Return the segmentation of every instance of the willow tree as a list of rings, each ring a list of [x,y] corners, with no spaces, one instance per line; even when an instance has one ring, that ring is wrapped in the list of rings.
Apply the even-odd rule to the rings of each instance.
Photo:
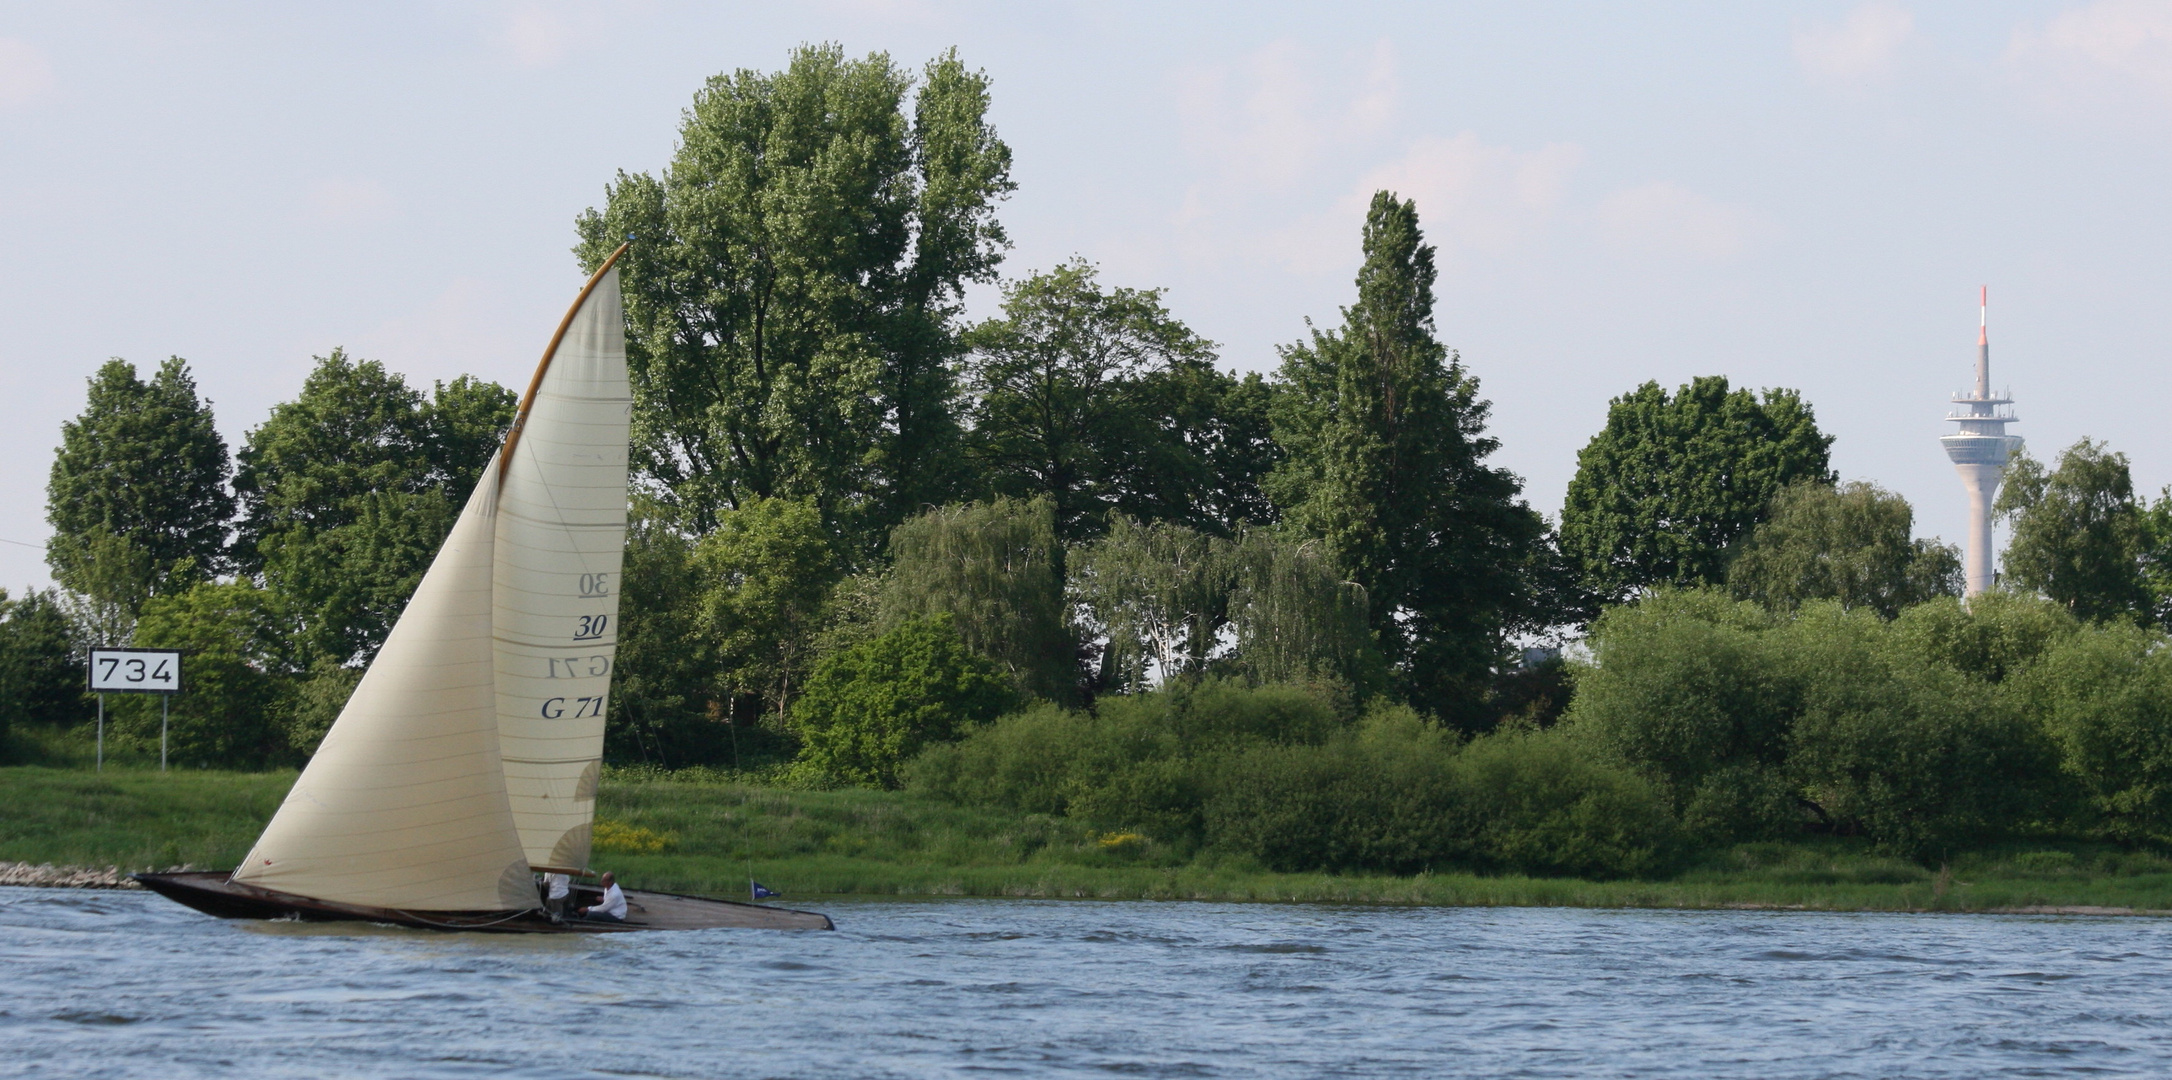
[[[1288,522],[1322,542],[1328,554],[1368,598],[1368,618],[1383,655],[1396,670],[1414,704],[1460,721],[1474,722],[1511,634],[1535,622],[1535,580],[1545,560],[1545,521],[1522,500],[1520,478],[1485,462],[1499,444],[1484,433],[1490,407],[1457,356],[1436,340],[1434,316],[1435,253],[1420,231],[1416,205],[1383,191],[1374,196],[1365,222],[1356,303],[1344,310],[1344,325],[1282,350],[1282,389],[1273,406],[1275,438],[1287,454],[1265,485]]]
[[[618,173],[603,208],[579,216],[577,255],[591,269],[629,237],[633,246],[619,265],[626,306],[629,369],[635,397],[634,462],[640,482],[692,532],[707,532],[723,512],[759,498],[808,498],[868,546],[917,506],[947,501],[959,480],[952,363],[958,352],[956,321],[967,283],[991,279],[1007,241],[993,210],[1010,189],[1010,151],[987,122],[988,80],[946,52],[914,77],[880,53],[852,61],[836,45],[799,48],[783,72],[739,71],[710,78],[684,115],[677,152],[660,175]]]

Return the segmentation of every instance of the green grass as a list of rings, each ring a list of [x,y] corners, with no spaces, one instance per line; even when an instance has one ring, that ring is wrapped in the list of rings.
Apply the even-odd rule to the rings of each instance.
[[[622,775],[605,779],[598,812],[652,852],[598,851],[591,861],[641,888],[743,896],[749,873],[799,903],[834,895],[1056,897],[1429,904],[1683,907],[1774,906],[1826,910],[1979,910],[2032,907],[2172,908],[2172,859],[2098,845],[2041,843],[1957,856],[1943,872],[1877,854],[1860,841],[1834,839],[1738,846],[1708,855],[1667,879],[1605,882],[1445,873],[1407,877],[1270,873],[1242,860],[1187,855],[1136,839],[1113,843],[1070,820],[977,811],[892,792],[793,790]],[[245,774],[110,768],[102,777],[81,769],[0,768],[0,860],[135,869],[180,865],[226,868],[240,859],[293,780],[293,773]]]

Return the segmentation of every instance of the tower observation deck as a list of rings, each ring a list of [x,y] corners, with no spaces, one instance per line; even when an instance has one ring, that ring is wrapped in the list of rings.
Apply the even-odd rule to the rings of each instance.
[[[1970,497],[1970,524],[1965,563],[1965,594],[1972,597],[1995,584],[1995,569],[1992,562],[1992,530],[1991,509],[2010,457],[2024,444],[2020,437],[2006,434],[2006,425],[2016,421],[2010,396],[1994,395],[1990,388],[1987,325],[1987,286],[1981,294],[1979,338],[1974,393],[1954,395],[1952,401],[1957,407],[1946,419],[1960,427],[1940,440],[1962,479]]]

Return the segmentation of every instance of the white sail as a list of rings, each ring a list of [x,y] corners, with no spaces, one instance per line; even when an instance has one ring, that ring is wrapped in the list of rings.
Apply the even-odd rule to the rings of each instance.
[[[479,484],[380,652],[245,862],[232,875],[235,881],[329,901],[419,911],[493,911],[535,906],[531,873],[509,808],[499,748],[491,626],[496,487],[487,478]]]
[[[541,365],[507,446],[496,518],[495,608],[497,721],[510,806],[528,861],[537,867],[586,868],[603,740],[605,712],[618,631],[619,576],[626,534],[628,445],[631,408],[617,272],[608,263],[583,292]]]

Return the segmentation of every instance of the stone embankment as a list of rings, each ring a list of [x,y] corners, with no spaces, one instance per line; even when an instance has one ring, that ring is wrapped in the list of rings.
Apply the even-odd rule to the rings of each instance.
[[[0,862],[0,886],[24,886],[111,889],[138,889],[143,887],[128,878],[128,873],[116,867],[94,868],[8,862]],[[166,872],[176,872],[192,869],[186,866],[169,868]]]

